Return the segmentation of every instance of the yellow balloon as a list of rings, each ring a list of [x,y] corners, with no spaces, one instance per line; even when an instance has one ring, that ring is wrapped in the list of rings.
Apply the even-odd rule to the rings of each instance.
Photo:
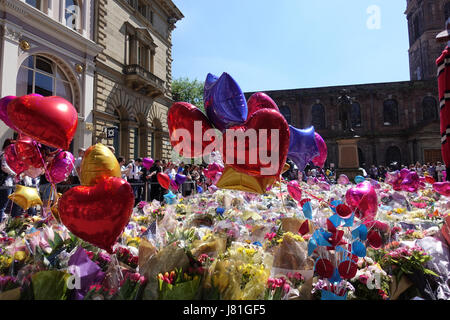
[[[98,143],[98,144],[92,146],[86,150],[81,166],[81,184],[85,186],[91,186],[95,185],[98,181],[106,177],[121,177],[121,173],[120,166],[115,156],[110,149],[102,144]]]
[[[27,210],[31,207],[33,207],[37,205],[41,205],[42,206],[43,204],[36,188],[21,186],[23,185],[16,185],[15,192],[8,196],[9,199],[21,207],[25,210]]]
[[[216,185],[218,188],[225,189],[237,190],[261,194],[265,193],[268,186],[273,184],[275,182],[275,178],[271,177],[261,177],[251,176],[237,171],[229,166],[225,166],[224,172],[219,180]]]

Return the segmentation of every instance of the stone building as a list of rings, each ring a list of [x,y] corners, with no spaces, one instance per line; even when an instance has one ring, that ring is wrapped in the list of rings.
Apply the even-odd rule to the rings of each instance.
[[[367,168],[371,165],[387,165],[395,161],[402,164],[434,162],[441,160],[440,141],[438,91],[435,62],[446,45],[436,42],[435,37],[444,28],[446,19],[450,16],[450,1],[438,0],[408,0],[406,12],[408,23],[410,43],[409,56],[410,61],[411,81],[328,87],[270,91],[264,91],[272,97],[289,123],[298,128],[304,128],[314,125],[316,130],[326,141],[328,148],[327,165],[338,164],[338,150],[336,138],[343,135],[338,108],[338,98],[342,89],[346,89],[354,101],[352,109],[352,123],[357,135],[361,137],[358,143],[359,163]],[[248,98],[253,93],[245,93]]]
[[[129,159],[149,156],[155,159],[169,159],[171,148],[167,125],[167,111],[173,102],[171,94],[172,34],[176,22],[184,17],[171,0],[98,0],[95,7],[96,17],[95,41],[105,49],[97,56],[96,63],[94,105],[94,120],[95,132],[92,143],[100,142],[114,147],[117,154]]]
[[[58,95],[71,102],[78,111],[79,123],[76,134],[71,146],[71,151],[76,151],[78,147],[90,145],[92,141],[92,121],[94,82],[94,58],[103,49],[94,42],[94,22],[93,17],[95,0],[0,0],[0,96],[20,96],[32,93],[37,93],[45,96]],[[5,139],[14,137],[14,132],[1,122],[0,127],[0,144],[2,145]]]

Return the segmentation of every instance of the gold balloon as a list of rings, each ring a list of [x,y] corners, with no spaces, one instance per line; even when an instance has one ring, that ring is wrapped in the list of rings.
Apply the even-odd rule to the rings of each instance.
[[[41,205],[42,206],[43,204],[36,188],[21,186],[23,185],[16,185],[15,192],[8,196],[9,199],[21,207],[25,210],[27,210],[31,207],[33,207],[37,205]]]
[[[267,187],[271,185],[275,182],[275,178],[271,177],[261,177],[251,176],[237,171],[229,166],[225,166],[224,172],[219,180],[216,185],[218,188],[225,189],[237,190],[254,193],[263,194],[266,192]]]
[[[102,144],[98,143],[98,144],[92,146],[86,150],[81,166],[81,184],[85,186],[91,186],[95,185],[98,181],[106,177],[121,177],[121,173],[120,166],[115,156],[110,149]]]

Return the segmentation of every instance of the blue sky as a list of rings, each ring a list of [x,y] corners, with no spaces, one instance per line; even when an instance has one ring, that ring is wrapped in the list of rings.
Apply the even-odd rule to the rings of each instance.
[[[404,14],[407,0],[205,0],[172,0],[186,17],[177,23],[177,27],[173,33],[173,78],[185,77],[204,81],[208,72],[219,75],[223,72],[229,72],[240,85],[243,91],[259,91],[397,81],[409,80],[408,49],[409,45],[406,18]],[[373,6],[379,13],[372,11],[368,14],[368,9]],[[374,28],[368,28],[368,20]]]

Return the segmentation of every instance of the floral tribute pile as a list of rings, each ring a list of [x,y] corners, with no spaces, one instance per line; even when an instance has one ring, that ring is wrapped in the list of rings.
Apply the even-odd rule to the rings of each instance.
[[[151,203],[141,202],[134,210],[130,221],[111,254],[76,237],[50,215],[7,219],[0,227],[0,299],[74,299],[81,300],[194,299],[339,300],[405,300],[419,297],[423,299],[450,299],[450,253],[446,237],[450,223],[450,198],[437,193],[429,183],[411,192],[396,188],[393,184],[371,181],[362,182],[372,184],[375,207],[365,202],[364,196],[356,205],[349,196],[361,184],[341,183],[326,186],[312,181],[297,183],[278,182],[263,195],[230,190],[209,191],[186,198],[178,197],[173,204],[162,206],[157,200]]]

